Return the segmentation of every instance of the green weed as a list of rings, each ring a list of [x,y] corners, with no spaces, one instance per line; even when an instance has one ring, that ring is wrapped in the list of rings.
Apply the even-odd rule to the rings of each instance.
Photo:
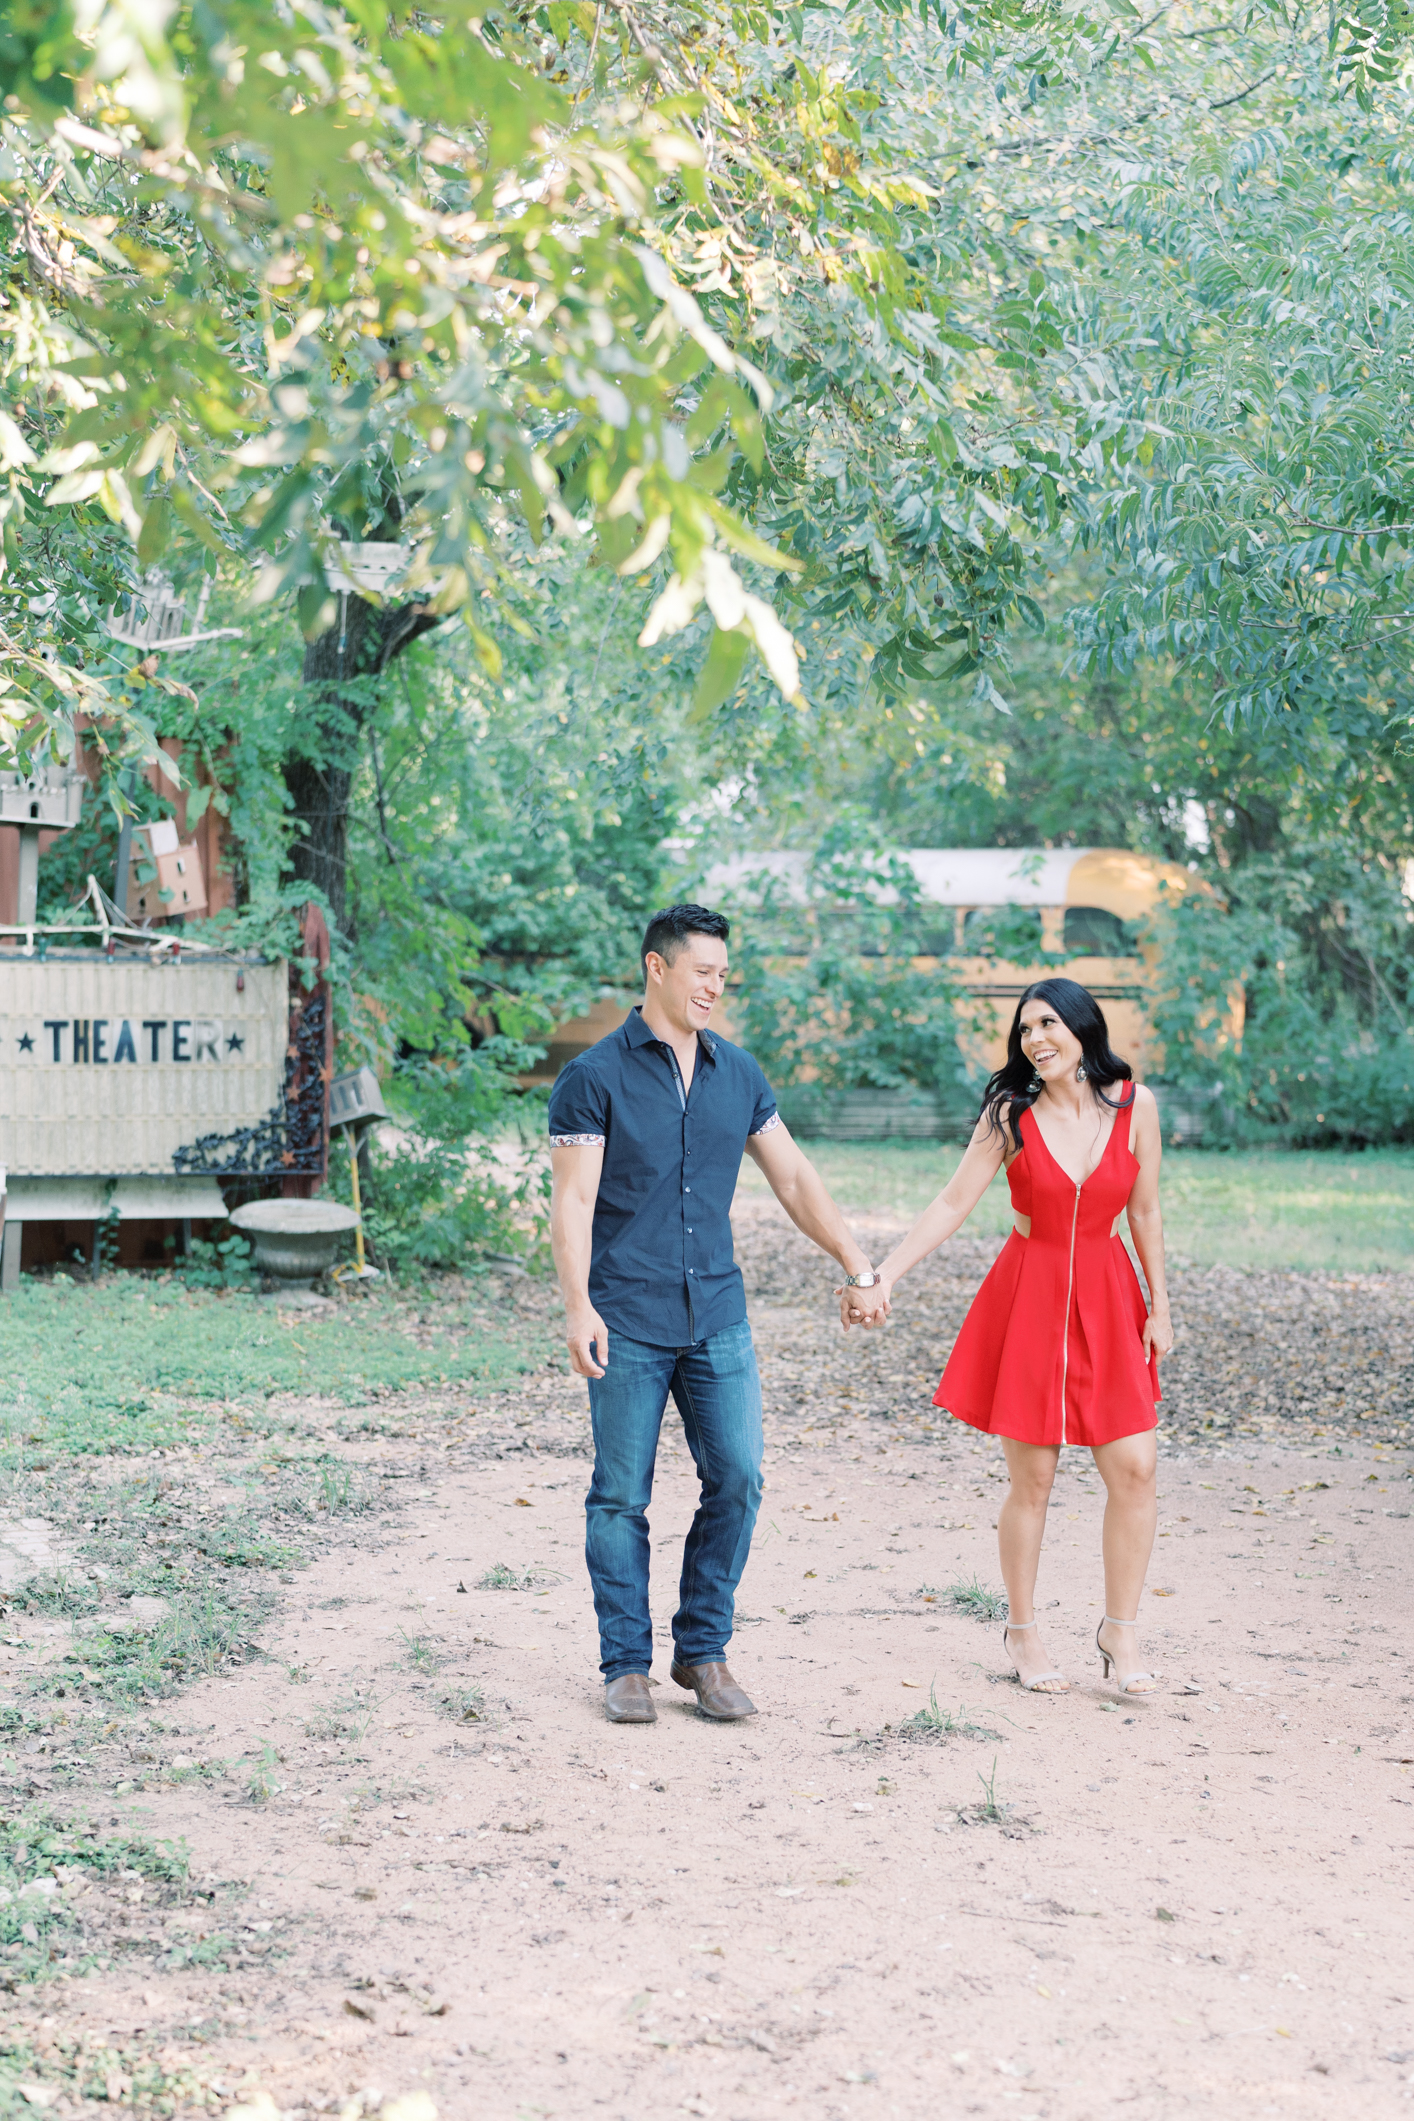
[[[378,1697],[363,1698],[354,1696],[312,1715],[304,1724],[304,1735],[315,1743],[335,1743],[351,1738],[355,1744],[361,1743],[380,1703]]]
[[[331,1515],[361,1513],[372,1507],[375,1497],[373,1493],[360,1487],[355,1479],[354,1470],[349,1466],[327,1461],[319,1466],[316,1508]]]
[[[253,1250],[251,1243],[236,1232],[227,1238],[216,1241],[193,1239],[185,1256],[174,1263],[174,1273],[177,1280],[188,1290],[249,1290],[254,1287],[256,1278],[251,1265]]]
[[[478,1685],[471,1684],[452,1688],[439,1697],[438,1704],[441,1711],[455,1722],[466,1724],[484,1721],[486,1713],[483,1689]]]
[[[967,1719],[965,1711],[960,1709],[955,1713],[939,1707],[935,1685],[930,1688],[929,1703],[897,1727],[897,1735],[903,1738],[938,1740],[958,1736],[981,1740],[994,1740],[1000,1736],[995,1731]]]
[[[436,1638],[425,1635],[411,1636],[400,1626],[398,1632],[405,1646],[404,1662],[414,1670],[425,1673],[432,1673],[438,1670],[445,1661],[445,1655]]]
[[[267,1742],[262,1745],[259,1758],[250,1772],[245,1785],[246,1801],[258,1806],[268,1803],[284,1786],[278,1778],[278,1770],[282,1764],[280,1755],[272,1745]]]
[[[994,1622],[1006,1615],[1008,1608],[1005,1594],[989,1590],[975,1577],[969,1582],[958,1581],[948,1586],[943,1594],[947,1602],[955,1609],[983,1622]]]
[[[983,1794],[980,1803],[956,1806],[956,1823],[963,1826],[992,1825],[998,1827],[1007,1838],[1021,1838],[1032,1830],[1026,1818],[1017,1814],[1014,1806],[998,1798],[995,1787],[998,1768],[998,1756],[994,1756],[991,1772],[988,1776],[978,1775]]]
[[[1011,1808],[999,1803],[995,1793],[995,1783],[999,1756],[994,1756],[991,1774],[985,1778],[979,1773],[978,1778],[983,1790],[983,1803],[976,1808],[978,1816],[988,1823],[1001,1823]]]
[[[535,1587],[537,1579],[535,1572],[520,1572],[502,1563],[496,1563],[478,1579],[477,1589],[485,1590],[496,1589],[529,1590]]]

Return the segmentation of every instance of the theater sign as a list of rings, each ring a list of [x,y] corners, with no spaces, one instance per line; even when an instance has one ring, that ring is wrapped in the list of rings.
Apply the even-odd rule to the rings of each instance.
[[[12,1176],[221,1174],[289,1169],[287,1079],[292,1033],[288,966],[222,957],[167,959],[77,951],[43,958],[0,952],[0,1163]]]

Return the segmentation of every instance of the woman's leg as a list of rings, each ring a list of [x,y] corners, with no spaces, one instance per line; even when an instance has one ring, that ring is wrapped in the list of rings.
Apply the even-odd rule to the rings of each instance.
[[[1147,1431],[1094,1448],[1093,1457],[1108,1491],[1103,1530],[1106,1614],[1116,1620],[1136,1621],[1156,1530],[1156,1431]],[[1144,1670],[1138,1627],[1102,1627],[1099,1639],[1114,1661],[1121,1685],[1129,1674]]]
[[[1002,1441],[1011,1483],[998,1516],[1000,1565],[1008,1597],[1010,1621],[1016,1623],[1034,1622],[1034,1591],[1045,1527],[1048,1502],[1059,1457],[1058,1447],[1032,1445],[1004,1437]],[[1019,1627],[1008,1632],[1007,1645],[1023,1678],[1054,1669],[1043,1648],[1038,1627]],[[1037,1691],[1060,1691],[1065,1682],[1053,1682]]]

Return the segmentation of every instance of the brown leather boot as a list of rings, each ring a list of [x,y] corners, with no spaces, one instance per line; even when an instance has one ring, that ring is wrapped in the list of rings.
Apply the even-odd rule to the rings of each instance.
[[[755,1706],[745,1692],[736,1683],[724,1661],[686,1667],[674,1662],[671,1668],[671,1678],[680,1687],[696,1693],[699,1713],[712,1720],[723,1721],[742,1720],[758,1713]]]
[[[649,1689],[650,1685],[647,1675],[639,1673],[627,1673],[605,1684],[605,1712],[607,1720],[613,1723],[650,1724],[656,1722],[656,1712]]]

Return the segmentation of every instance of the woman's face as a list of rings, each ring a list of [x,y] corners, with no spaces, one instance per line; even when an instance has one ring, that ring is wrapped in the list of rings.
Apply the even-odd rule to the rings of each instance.
[[[1045,1082],[1051,1083],[1073,1078],[1082,1057],[1081,1042],[1049,1003],[1033,999],[1022,1006],[1020,1019],[1022,1052]]]

